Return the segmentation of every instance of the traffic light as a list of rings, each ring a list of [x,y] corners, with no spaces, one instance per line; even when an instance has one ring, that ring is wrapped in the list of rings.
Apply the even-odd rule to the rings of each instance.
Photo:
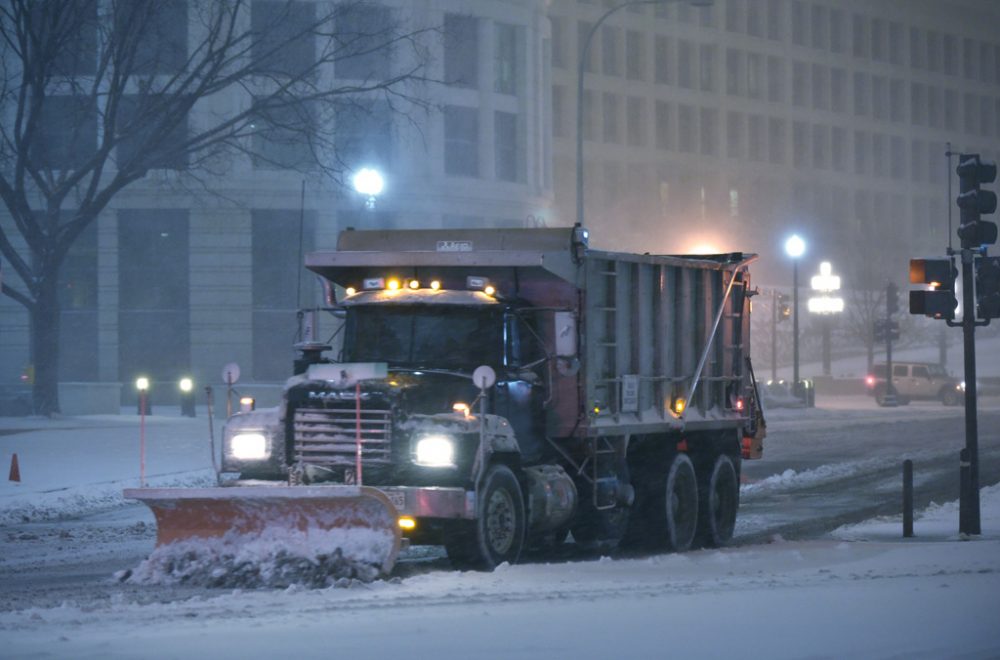
[[[888,340],[895,341],[900,338],[898,322],[892,320],[882,319],[878,319],[873,322],[873,337],[876,342],[880,343]]]
[[[978,154],[962,154],[956,170],[960,181],[960,193],[956,201],[960,209],[960,224],[958,232],[963,249],[976,249],[983,245],[995,244],[997,240],[997,224],[982,219],[980,215],[994,213],[997,207],[997,197],[993,191],[980,189],[980,185],[995,182],[997,174],[996,162],[983,162]]]
[[[979,319],[987,320],[1000,317],[1000,257],[977,257],[974,263],[975,273],[976,315]]]
[[[778,296],[778,322],[784,321],[790,319],[792,314],[791,306],[787,295],[779,293]]]
[[[954,319],[958,302],[955,289],[955,280],[959,273],[950,257],[939,258],[916,258],[910,260],[910,283],[915,284],[925,284],[929,288],[925,290],[909,291],[909,314],[923,315],[939,319]]]

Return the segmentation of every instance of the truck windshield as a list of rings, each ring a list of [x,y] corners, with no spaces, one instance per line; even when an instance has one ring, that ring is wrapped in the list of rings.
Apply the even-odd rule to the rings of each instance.
[[[459,368],[474,368],[483,364],[496,366],[501,363],[503,340],[503,319],[501,310],[492,308],[472,308],[449,305],[396,306],[382,305],[359,306],[348,309],[343,359],[349,362],[386,362],[395,366],[454,369]]]

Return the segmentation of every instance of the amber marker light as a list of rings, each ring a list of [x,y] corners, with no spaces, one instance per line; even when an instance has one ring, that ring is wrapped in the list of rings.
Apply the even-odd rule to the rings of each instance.
[[[408,282],[408,287],[411,289],[418,289],[420,286],[419,281],[415,279],[413,279]]]
[[[354,287],[349,287],[344,290],[347,297],[355,295],[357,291]]]
[[[430,282],[430,288],[435,291],[440,289],[441,285],[440,281],[436,280],[434,280]]]
[[[416,527],[416,523],[415,519],[409,516],[402,516],[398,518],[398,524],[401,529],[407,531],[413,531]]]
[[[462,413],[467,420],[470,416],[470,406],[466,403],[461,402],[457,402],[453,405],[453,409],[455,412]]]
[[[400,281],[397,279],[390,279],[387,283],[387,288],[390,290],[395,291],[400,289]]]
[[[483,290],[485,294],[489,296],[493,296],[496,292],[496,288],[491,285],[487,285]]]

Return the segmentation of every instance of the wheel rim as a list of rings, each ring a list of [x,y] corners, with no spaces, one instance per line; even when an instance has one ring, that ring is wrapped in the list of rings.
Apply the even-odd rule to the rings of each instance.
[[[516,523],[515,519],[513,497],[504,489],[497,489],[491,494],[487,505],[486,532],[488,544],[491,550],[500,555],[507,553],[514,544]]]

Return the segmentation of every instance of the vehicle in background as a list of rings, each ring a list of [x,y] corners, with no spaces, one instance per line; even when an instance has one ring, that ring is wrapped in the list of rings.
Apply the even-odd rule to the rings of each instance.
[[[961,404],[964,399],[964,383],[949,374],[943,367],[936,363],[893,361],[893,386],[898,404],[904,405],[913,400],[938,400],[948,407]],[[867,393],[875,398],[877,404],[881,406],[885,405],[887,392],[886,372],[887,364],[877,362],[866,379]]]

